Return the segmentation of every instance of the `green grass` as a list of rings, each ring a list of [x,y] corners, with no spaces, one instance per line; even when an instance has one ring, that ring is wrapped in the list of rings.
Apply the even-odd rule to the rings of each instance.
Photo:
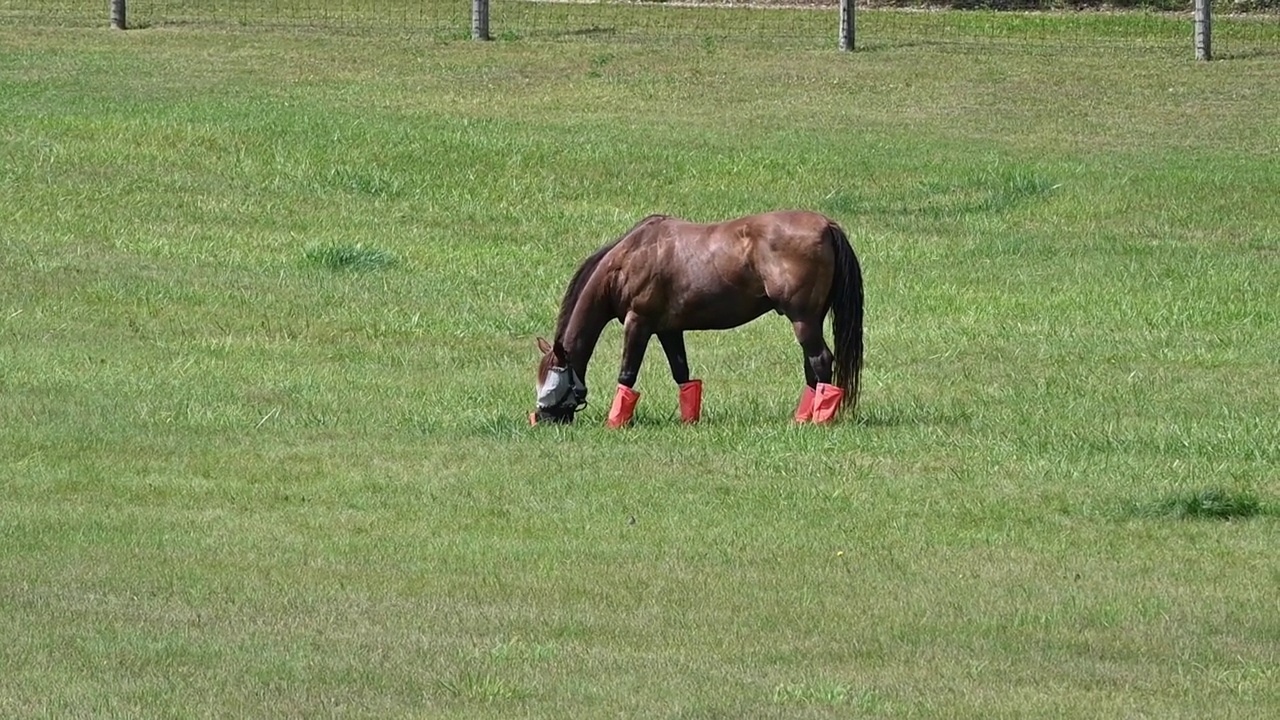
[[[1280,474],[1277,373],[1280,88],[1273,54],[1207,64],[1138,49],[1010,49],[981,58],[941,46],[898,44],[848,56],[820,49],[771,54],[724,42],[681,47],[524,40],[488,43],[170,28],[129,32],[0,28],[0,673],[0,715],[556,717],[1270,717],[1280,712],[1280,574],[1274,561]],[[825,429],[788,424],[803,376],[791,330],[777,318],[687,338],[694,372],[706,382],[703,424],[681,428],[661,352],[649,353],[635,428],[613,433],[601,427],[618,364],[618,330],[609,329],[588,375],[592,402],[573,427],[528,428],[536,336],[550,334],[562,287],[582,257],[652,211],[708,220],[779,206],[828,211],[847,227],[866,272],[868,351],[861,419]],[[1179,520],[1221,500],[1256,509],[1223,523]]]

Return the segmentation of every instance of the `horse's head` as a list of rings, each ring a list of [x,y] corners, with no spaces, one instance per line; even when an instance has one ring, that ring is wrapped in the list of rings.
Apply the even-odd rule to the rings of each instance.
[[[558,340],[553,344],[539,337],[536,344],[543,355],[538,366],[536,380],[537,410],[534,416],[535,422],[544,421],[559,423],[572,423],[575,413],[587,405],[587,389],[583,380],[571,366],[568,353]]]

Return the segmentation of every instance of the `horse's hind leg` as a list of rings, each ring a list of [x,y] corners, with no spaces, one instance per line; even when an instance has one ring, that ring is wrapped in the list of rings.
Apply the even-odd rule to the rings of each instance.
[[[683,334],[680,330],[656,333],[669,363],[673,379],[678,384],[689,382],[689,370]]]
[[[798,341],[804,352],[806,385],[793,418],[799,423],[812,420],[816,423],[828,422],[833,418],[843,393],[832,385],[834,356],[824,339],[822,317],[814,319],[793,319],[793,328]]]
[[[811,387],[816,387],[817,383],[831,384],[833,376],[834,355],[824,340],[822,318],[816,320],[802,319],[793,321],[793,327],[796,337],[804,352],[806,383]]]
[[[673,379],[679,387],[679,398],[681,421],[688,423],[697,422],[700,418],[700,411],[702,392],[702,380],[690,380],[683,333],[678,331],[658,332],[658,337],[669,363]]]

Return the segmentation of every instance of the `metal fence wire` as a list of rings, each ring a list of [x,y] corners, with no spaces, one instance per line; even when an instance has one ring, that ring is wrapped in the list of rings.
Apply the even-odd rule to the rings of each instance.
[[[774,48],[833,49],[837,46],[838,0],[490,0],[489,32],[497,41],[550,41],[616,43],[731,43]],[[949,12],[861,5],[856,10],[856,46],[862,50],[911,45],[936,45],[975,49],[1008,44],[1049,48],[1071,46],[1130,48],[1188,56],[1192,51],[1192,0],[1185,0],[1186,8],[1176,12],[1128,12],[1126,22],[1116,22],[1110,13],[1090,11],[997,11],[977,9]],[[307,28],[330,31],[414,34],[441,40],[467,40],[471,31],[471,0],[126,0],[129,28]],[[1212,32],[1216,56],[1280,54],[1280,0],[1217,0]],[[50,27],[106,27],[109,23],[109,0],[0,0],[0,23]],[[1233,13],[1244,2],[1256,13]],[[1024,7],[1040,0],[1021,0]]]

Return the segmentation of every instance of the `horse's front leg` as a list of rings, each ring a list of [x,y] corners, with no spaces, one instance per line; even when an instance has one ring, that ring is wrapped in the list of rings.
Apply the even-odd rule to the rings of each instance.
[[[621,368],[619,373],[617,389],[606,425],[611,428],[620,428],[631,421],[635,406],[640,394],[633,390],[652,332],[641,318],[634,313],[629,313],[625,319]]]
[[[690,423],[699,421],[702,392],[702,380],[690,380],[683,333],[678,331],[670,331],[657,334],[668,360],[673,378],[679,387],[680,414],[682,422]]]

